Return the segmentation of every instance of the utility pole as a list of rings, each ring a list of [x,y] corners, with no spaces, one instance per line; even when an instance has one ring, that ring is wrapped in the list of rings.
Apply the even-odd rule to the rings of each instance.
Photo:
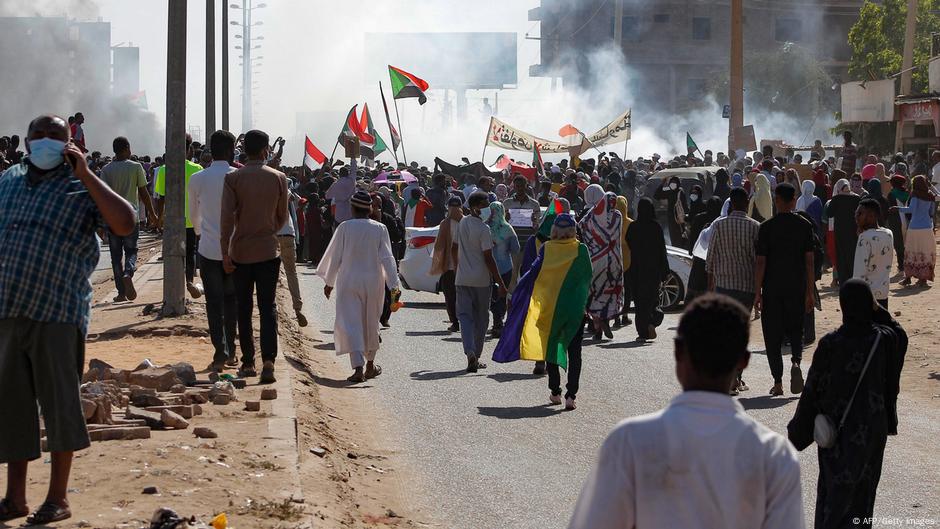
[[[731,0],[731,35],[730,58],[730,83],[729,87],[730,97],[729,142],[729,157],[733,154],[737,146],[735,135],[735,131],[743,127],[744,123],[743,110],[744,103],[743,72],[743,0]]]
[[[216,99],[215,90],[216,86],[215,75],[216,70],[215,59],[215,4],[217,0],[206,0],[206,99],[205,103],[206,107],[206,139],[205,143],[208,143],[208,137],[216,130],[215,121],[215,117],[216,110],[215,105]]]
[[[166,197],[163,247],[164,265],[164,300],[162,312],[164,316],[177,316],[185,313],[185,200],[184,177],[186,150],[186,127],[185,120],[186,98],[186,56],[187,0],[168,0],[167,80],[166,103],[166,146],[165,169]]]
[[[623,8],[623,0],[615,0],[614,8],[613,35],[615,46],[620,50],[622,46],[622,30]]]
[[[222,81],[221,85],[222,97],[221,103],[222,113],[221,120],[222,130],[229,131],[229,52],[229,44],[228,40],[229,32],[229,7],[225,0],[223,0],[222,11],[222,38],[221,42],[222,50],[221,56],[222,66]]]
[[[908,0],[902,66],[900,95],[910,95],[912,90],[913,58],[916,30],[917,0]],[[896,134],[895,151],[899,152],[903,150],[903,128],[898,121],[896,128]]]

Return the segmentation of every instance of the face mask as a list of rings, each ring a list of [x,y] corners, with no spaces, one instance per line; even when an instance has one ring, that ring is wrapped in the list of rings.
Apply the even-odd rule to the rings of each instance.
[[[690,198],[693,201],[697,201],[699,197],[700,196],[696,194],[692,194],[691,193]]]
[[[63,152],[67,143],[50,138],[44,138],[29,141],[30,152],[29,157],[31,163],[40,169],[49,170],[56,168],[64,162]]]
[[[674,183],[673,183],[669,185],[669,187],[671,190],[675,190],[678,189],[678,185]]]
[[[490,207],[485,207],[480,210],[480,218],[484,221],[488,221],[491,215],[492,211]]]

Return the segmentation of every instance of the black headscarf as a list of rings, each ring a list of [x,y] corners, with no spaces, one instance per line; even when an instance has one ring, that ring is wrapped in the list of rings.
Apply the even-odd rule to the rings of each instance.
[[[691,190],[689,206],[687,216],[691,219],[705,211],[704,191],[701,185],[694,185]],[[691,200],[691,195],[695,195],[698,197],[694,200]]]
[[[720,168],[715,174],[715,187],[713,193],[713,195],[718,197],[722,202],[730,196],[730,178],[726,168]]]
[[[870,286],[862,280],[857,278],[847,280],[841,287],[839,295],[841,309],[843,313],[843,324],[849,326],[870,326],[872,322],[875,308],[875,301]]]
[[[646,197],[641,198],[637,206],[637,218],[635,222],[656,222],[655,215],[655,209],[652,200]]]

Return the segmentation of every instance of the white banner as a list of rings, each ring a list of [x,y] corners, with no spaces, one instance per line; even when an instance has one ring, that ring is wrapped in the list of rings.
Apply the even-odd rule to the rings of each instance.
[[[627,109],[626,112],[619,116],[609,124],[599,130],[587,138],[594,146],[600,146],[617,143],[631,139],[631,115],[632,109]]]
[[[533,152],[534,146],[537,143],[541,153],[567,153],[569,148],[566,143],[551,141],[537,137],[514,128],[492,116],[487,136],[487,144],[509,150]]]
[[[843,83],[841,88],[842,102],[842,123],[877,122],[889,122],[894,120],[895,79],[887,79],[877,81]]]

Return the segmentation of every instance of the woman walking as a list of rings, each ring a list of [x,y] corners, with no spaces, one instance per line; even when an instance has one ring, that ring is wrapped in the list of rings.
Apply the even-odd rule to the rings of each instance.
[[[917,279],[917,286],[922,287],[927,286],[927,281],[933,281],[936,261],[936,245],[933,232],[933,219],[936,206],[936,196],[930,191],[926,178],[922,175],[913,177],[911,196],[908,206],[897,207],[891,208],[902,214],[910,214],[911,218],[905,238],[904,279],[901,284],[906,286],[911,284],[912,277]]]
[[[513,228],[507,221],[504,207],[501,202],[492,202],[489,206],[489,216],[486,222],[490,229],[493,239],[492,253],[504,285],[509,285],[512,279],[513,271],[513,256],[518,255],[521,249],[518,238]],[[499,296],[498,289],[493,289],[490,308],[493,319],[493,325],[491,333],[494,338],[499,338],[503,328],[503,320],[506,313],[507,300],[506,296]]]
[[[854,258],[858,234],[855,219],[855,212],[860,201],[860,197],[852,192],[849,181],[843,178],[837,181],[832,198],[826,206],[826,216],[829,220],[834,250],[834,285],[840,285],[853,277]]]
[[[579,225],[583,241],[589,251],[592,260],[593,276],[588,307],[588,313],[592,318],[595,340],[600,340],[601,332],[609,339],[614,338],[609,324],[623,309],[623,269],[621,243],[623,217],[616,209],[616,196],[612,193],[605,193],[599,185],[593,184],[585,190],[585,200],[591,209],[587,213]]]
[[[904,237],[907,225],[907,217],[894,208],[895,206],[900,207],[907,206],[910,199],[910,194],[906,188],[906,179],[900,175],[893,175],[890,180],[891,189],[888,194],[887,201],[889,206],[887,224],[893,235],[895,252],[898,264],[898,270],[902,275],[904,271],[904,258],[905,250]]]
[[[897,435],[897,402],[900,375],[907,346],[907,335],[883,308],[876,307],[874,297],[867,283],[860,279],[850,279],[840,288],[840,303],[843,315],[843,324],[839,329],[823,337],[818,344],[795,415],[788,425],[789,439],[798,450],[805,450],[814,440],[814,425],[822,414],[832,421],[833,426],[839,425],[833,446],[817,448],[819,470],[815,516],[815,529],[833,529],[873,525],[858,520],[871,520],[888,435]]]
[[[624,299],[623,308],[619,317],[615,319],[614,327],[618,328],[624,325],[628,325],[633,322],[629,317],[628,313],[631,302],[631,297],[627,275],[627,271],[630,266],[630,249],[626,242],[626,234],[630,225],[634,221],[630,218],[627,198],[618,195],[616,208],[621,214],[622,219],[621,234],[621,245],[622,263],[624,279]]]
[[[771,185],[766,175],[762,173],[756,173],[754,179],[754,189],[749,206],[748,212],[748,216],[760,222],[770,219],[773,215],[773,202]]]
[[[629,274],[631,292],[634,299],[636,310],[634,319],[639,339],[644,341],[656,338],[655,327],[662,323],[663,315],[658,309],[659,301],[660,284],[667,276],[669,269],[663,232],[656,220],[653,202],[645,197],[639,201],[637,209],[637,218],[631,225],[626,236],[628,245],[631,249],[631,264]]]

